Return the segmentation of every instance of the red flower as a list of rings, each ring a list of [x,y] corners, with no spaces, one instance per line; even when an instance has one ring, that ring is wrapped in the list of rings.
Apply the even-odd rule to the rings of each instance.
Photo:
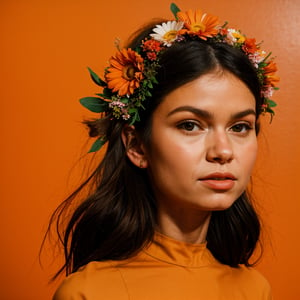
[[[255,38],[246,38],[246,39],[242,47],[242,48],[247,54],[251,53],[252,54],[256,52],[259,48],[257,47]]]
[[[149,60],[153,61],[157,59],[157,54],[154,52],[147,52],[147,56]]]
[[[161,50],[161,46],[160,42],[153,39],[149,39],[151,40],[144,41],[143,44],[143,50],[146,51],[150,51],[159,52]]]

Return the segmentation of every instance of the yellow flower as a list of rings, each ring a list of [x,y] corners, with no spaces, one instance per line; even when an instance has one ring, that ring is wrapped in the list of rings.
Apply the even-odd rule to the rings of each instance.
[[[177,13],[177,16],[180,21],[183,21],[186,29],[184,29],[180,30],[180,34],[184,34],[187,33],[192,35],[196,35],[205,40],[209,37],[213,37],[213,36],[217,35],[218,31],[219,22],[218,17],[207,14],[198,9],[198,10],[195,11],[189,10],[185,13],[181,11]]]
[[[237,42],[242,44],[243,43],[244,43],[246,39],[245,36],[244,36],[240,33],[238,32],[234,32],[233,34],[234,38],[238,41]]]
[[[129,48],[130,49],[124,49],[118,52],[117,52],[115,56],[111,57],[110,61],[110,65],[105,76],[109,89],[112,89],[113,92],[118,92],[118,96],[130,95],[134,93],[135,89],[140,86],[140,81],[144,78],[143,73],[144,68],[143,59],[138,53]]]

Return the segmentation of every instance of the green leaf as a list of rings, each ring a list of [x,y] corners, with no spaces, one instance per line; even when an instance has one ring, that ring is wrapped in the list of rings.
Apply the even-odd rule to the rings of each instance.
[[[125,104],[128,104],[129,103],[129,99],[128,98],[124,98],[124,97],[120,99],[121,102]]]
[[[106,82],[105,82],[99,78],[99,76],[88,67],[88,70],[93,81],[98,85],[102,87],[105,87],[107,85]]]
[[[130,125],[133,125],[136,121],[140,121],[140,119],[137,109],[134,114],[130,123]]]
[[[89,153],[98,151],[106,142],[106,138],[101,138],[103,139],[97,139],[93,144],[88,152]]]
[[[94,97],[84,97],[79,100],[82,106],[83,106],[89,110],[96,113],[104,112],[107,110],[108,104],[108,103],[104,101],[100,98]]]
[[[271,124],[273,120],[273,118],[275,114],[273,110],[269,109],[268,111],[270,114],[270,122],[269,123]]]
[[[268,53],[268,55],[264,58],[263,62],[266,62],[269,57],[271,56],[272,52]]]
[[[221,28],[223,29],[228,25],[228,21],[225,21]]]
[[[105,98],[107,98],[105,94],[101,93],[98,93],[94,94],[100,97],[103,98],[107,99]]]
[[[128,112],[130,115],[138,113],[137,112],[137,108],[130,108],[128,111]]]
[[[150,91],[146,91],[146,95],[147,97],[151,97],[152,95]]]
[[[180,10],[178,6],[174,3],[171,3],[170,7],[171,11],[176,19],[177,21],[177,13],[181,11]]]
[[[263,61],[258,64],[260,68],[263,68],[267,66],[269,64]]]
[[[103,95],[104,93],[105,97],[110,99],[112,95],[112,93],[110,89],[106,88],[103,89]]]
[[[275,102],[272,100],[268,99],[269,108],[270,107],[276,107],[277,106],[276,102]]]
[[[158,83],[157,79],[153,76],[152,78],[151,76],[151,81],[156,84],[158,84]]]

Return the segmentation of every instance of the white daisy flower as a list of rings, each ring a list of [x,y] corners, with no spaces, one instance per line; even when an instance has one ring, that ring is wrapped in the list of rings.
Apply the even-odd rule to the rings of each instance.
[[[164,46],[171,46],[172,44],[176,39],[178,35],[178,31],[182,29],[185,22],[169,21],[158,26],[157,24],[156,26],[153,30],[154,33],[150,34],[151,37],[156,40],[163,43]]]

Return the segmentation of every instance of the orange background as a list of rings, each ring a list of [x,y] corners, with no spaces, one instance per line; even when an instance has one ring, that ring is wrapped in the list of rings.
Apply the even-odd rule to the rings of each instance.
[[[43,256],[44,270],[40,267],[38,259],[39,247],[51,212],[79,181],[82,164],[71,171],[81,154],[85,152],[86,132],[79,121],[91,115],[81,107],[76,99],[96,92],[96,87],[91,83],[86,69],[88,65],[100,74],[107,64],[107,60],[114,52],[114,38],[119,36],[123,40],[139,26],[153,17],[171,17],[169,10],[170,1],[162,0],[108,0],[2,0],[0,4],[1,118],[1,185],[0,220],[1,242],[0,255],[1,263],[0,298],[6,300],[49,299],[58,282],[48,285],[47,281],[57,266],[60,259],[54,257],[49,246]],[[258,267],[269,280],[273,288],[275,299],[296,299],[300,294],[300,265],[299,261],[300,245],[299,237],[300,217],[299,174],[300,168],[300,103],[299,99],[300,51],[300,2],[296,0],[249,0],[245,1],[237,0],[216,1],[178,0],[177,4],[183,9],[202,7],[206,11],[220,16],[221,21],[228,20],[232,26],[242,29],[249,37],[254,36],[259,41],[264,39],[264,49],[271,50],[276,55],[281,77],[280,89],[275,98],[279,105],[271,127],[265,119],[263,126],[263,133],[260,138],[261,148],[259,159],[254,173],[255,191],[262,215],[265,220],[265,255]]]

